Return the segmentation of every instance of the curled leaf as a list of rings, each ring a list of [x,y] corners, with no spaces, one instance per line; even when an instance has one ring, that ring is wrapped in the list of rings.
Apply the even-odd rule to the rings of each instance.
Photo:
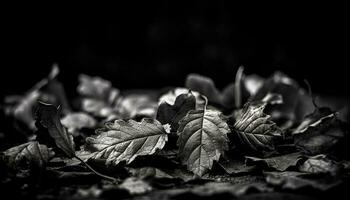
[[[273,121],[278,122],[279,126],[285,129],[289,128],[302,120],[304,116],[311,112],[313,108],[311,97],[307,95],[305,90],[302,89],[296,81],[281,72],[276,72],[264,81],[263,85],[258,88],[253,97],[252,95],[251,101],[261,100],[269,93],[273,93],[282,95],[283,100],[283,104],[275,105],[266,112],[271,115]]]
[[[36,112],[36,119],[39,124],[43,127],[47,129],[49,134],[54,140],[57,147],[61,149],[68,157],[74,157],[75,153],[75,145],[73,139],[73,137],[66,129],[61,123],[60,118],[60,107],[56,108],[54,105],[41,102],[39,102],[37,111]]]
[[[170,105],[174,105],[177,97],[181,95],[181,94],[185,94],[189,93],[190,90],[186,88],[182,88],[178,87],[178,88],[173,89],[162,95],[159,99],[158,105],[163,104],[161,103],[166,103]],[[199,93],[195,91],[191,91],[191,92],[194,96],[196,99],[196,107],[201,106],[204,102],[202,98],[201,98]]]
[[[208,98],[209,103],[211,103],[215,105],[219,105],[225,108],[231,108],[235,107],[240,106],[243,94],[243,92],[246,92],[241,86],[243,75],[243,69],[241,66],[237,71],[235,83],[230,83],[221,91],[216,87],[214,82],[211,78],[207,77],[197,74],[190,74],[187,76],[185,86],[190,89],[204,95]]]
[[[332,149],[334,149],[341,140],[345,136],[345,132],[342,126],[342,122],[337,119],[334,112],[327,108],[316,108],[314,112],[306,117],[302,123],[292,132],[294,140],[296,147],[302,150],[308,154],[314,155],[318,154],[327,153],[331,153]]]
[[[173,106],[165,102],[161,103],[158,108],[157,115],[157,120],[158,120],[163,124],[170,124],[171,130],[176,131],[178,128],[178,123],[188,112],[189,111],[195,109],[196,105],[196,100],[194,96],[191,92],[190,92],[186,94],[182,94],[177,97],[175,102]]]
[[[205,174],[208,170],[212,168],[213,161],[218,161],[222,153],[228,149],[228,141],[227,134],[230,130],[226,122],[220,118],[220,112],[215,110],[208,110],[205,105],[204,110],[193,110],[187,113],[187,114],[179,123],[178,133],[179,137],[177,142],[179,146],[179,156],[183,164],[186,164],[188,169],[197,175],[201,176]]]
[[[107,165],[111,164],[116,165],[122,161],[125,161],[130,164],[137,156],[154,154],[158,149],[163,148],[167,140],[167,135],[164,130],[162,125],[156,120],[144,118],[140,123],[133,120],[123,121],[125,120],[117,120],[113,123],[107,122],[104,128],[97,130],[98,135],[86,138],[86,151],[90,152],[90,159],[106,159],[106,163]]]
[[[208,100],[217,104],[220,104],[221,102],[221,94],[218,89],[217,89],[213,80],[207,77],[197,74],[189,74],[186,79],[186,83],[185,84],[186,88],[188,88],[194,91],[196,91],[204,95],[208,98]]]
[[[326,123],[329,123],[329,120],[334,118],[335,117],[335,113],[330,110],[329,108],[324,107],[322,108],[316,108],[312,114],[307,115],[297,128],[294,129],[293,132],[294,135],[299,134],[301,134],[310,130],[310,129],[314,129],[318,127],[319,126],[321,126]]]

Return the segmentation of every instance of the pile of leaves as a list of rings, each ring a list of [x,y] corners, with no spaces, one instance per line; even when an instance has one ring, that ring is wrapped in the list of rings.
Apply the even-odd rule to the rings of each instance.
[[[2,129],[1,138],[2,150],[0,166],[2,189],[20,198],[59,199],[149,198],[154,199],[205,198],[267,197],[298,198],[326,197],[345,188],[348,183],[350,160],[346,152],[349,142],[347,114],[330,108],[319,106],[312,95],[310,85],[307,91],[294,80],[279,71],[266,78],[255,75],[244,74],[242,67],[238,69],[236,75],[231,82],[221,92],[215,85],[212,79],[196,74],[187,75],[184,87],[170,88],[159,91],[135,91],[123,92],[112,86],[111,82],[98,77],[80,75],[75,97],[68,100],[62,83],[58,81],[59,68],[55,65],[50,74],[22,96],[7,96],[1,106]]]

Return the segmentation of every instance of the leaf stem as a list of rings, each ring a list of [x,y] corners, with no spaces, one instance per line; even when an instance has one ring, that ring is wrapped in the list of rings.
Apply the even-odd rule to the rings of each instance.
[[[235,93],[235,104],[236,108],[240,108],[241,106],[242,99],[241,88],[241,84],[244,68],[243,66],[240,66],[236,73],[235,82],[234,95]]]
[[[310,83],[309,84],[308,80],[304,79],[304,81],[308,89],[309,97],[310,95],[313,104],[315,108],[319,108],[319,107],[316,102],[316,96],[313,94]]]
[[[74,157],[80,161],[82,163],[91,171],[95,174],[105,179],[113,182],[117,182],[117,179],[114,178],[100,173],[95,170],[88,164],[80,158],[79,157],[75,155]]]

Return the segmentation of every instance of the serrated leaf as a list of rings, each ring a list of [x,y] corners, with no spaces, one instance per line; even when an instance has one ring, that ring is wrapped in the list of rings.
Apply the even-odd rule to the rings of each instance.
[[[73,137],[66,129],[61,123],[60,118],[60,107],[56,108],[54,105],[41,102],[39,102],[37,111],[36,112],[36,119],[39,124],[43,127],[47,129],[50,136],[54,139],[56,146],[62,150],[68,157],[74,157],[75,153],[75,145],[73,139]]]
[[[277,138],[281,137],[282,133],[281,129],[272,121],[270,116],[264,113],[264,110],[268,102],[259,102],[249,102],[244,105],[244,107],[240,113],[236,118],[236,122],[234,123],[234,127],[241,142],[252,149],[257,151],[261,150],[265,151],[266,150],[274,150],[274,143]]]
[[[187,168],[195,174],[201,176],[205,174],[208,170],[212,168],[213,161],[218,161],[220,157],[228,147],[228,141],[227,134],[230,130],[226,122],[220,118],[220,112],[215,110],[208,110],[205,105],[204,110],[192,110],[180,121],[178,131],[179,137],[177,142],[179,146],[179,156],[183,164],[187,164]]]
[[[98,135],[86,138],[86,150],[91,152],[90,159],[106,159],[106,165],[111,164],[116,165],[122,161],[125,161],[130,164],[137,156],[154,154],[158,149],[163,148],[167,140],[167,136],[162,125],[157,120],[145,118],[140,123],[133,120],[123,121],[125,120],[117,120],[113,123],[110,122],[106,123],[104,128],[97,131]]]
[[[15,169],[20,169],[23,167],[30,167],[35,166],[41,168],[45,166],[45,165],[48,161],[53,155],[54,154],[46,145],[42,145],[35,141],[33,141],[17,146],[13,147],[3,152],[5,160],[8,166]],[[30,166],[23,166],[23,164],[27,164]]]
[[[196,105],[196,100],[194,96],[191,92],[188,93],[179,95],[176,99],[174,105],[171,105],[165,102],[163,102],[159,105],[157,113],[157,120],[158,120],[163,124],[170,124],[171,130],[175,132],[178,128],[178,123],[188,112],[189,111],[195,109]]]

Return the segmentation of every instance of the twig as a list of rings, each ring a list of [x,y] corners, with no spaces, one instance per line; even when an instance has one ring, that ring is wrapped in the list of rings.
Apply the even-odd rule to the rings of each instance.
[[[80,158],[79,157],[75,155],[74,157],[80,161],[82,163],[91,171],[95,174],[103,178],[111,181],[115,183],[116,181],[117,183],[117,179],[114,178],[100,173],[95,170],[88,164]]]

